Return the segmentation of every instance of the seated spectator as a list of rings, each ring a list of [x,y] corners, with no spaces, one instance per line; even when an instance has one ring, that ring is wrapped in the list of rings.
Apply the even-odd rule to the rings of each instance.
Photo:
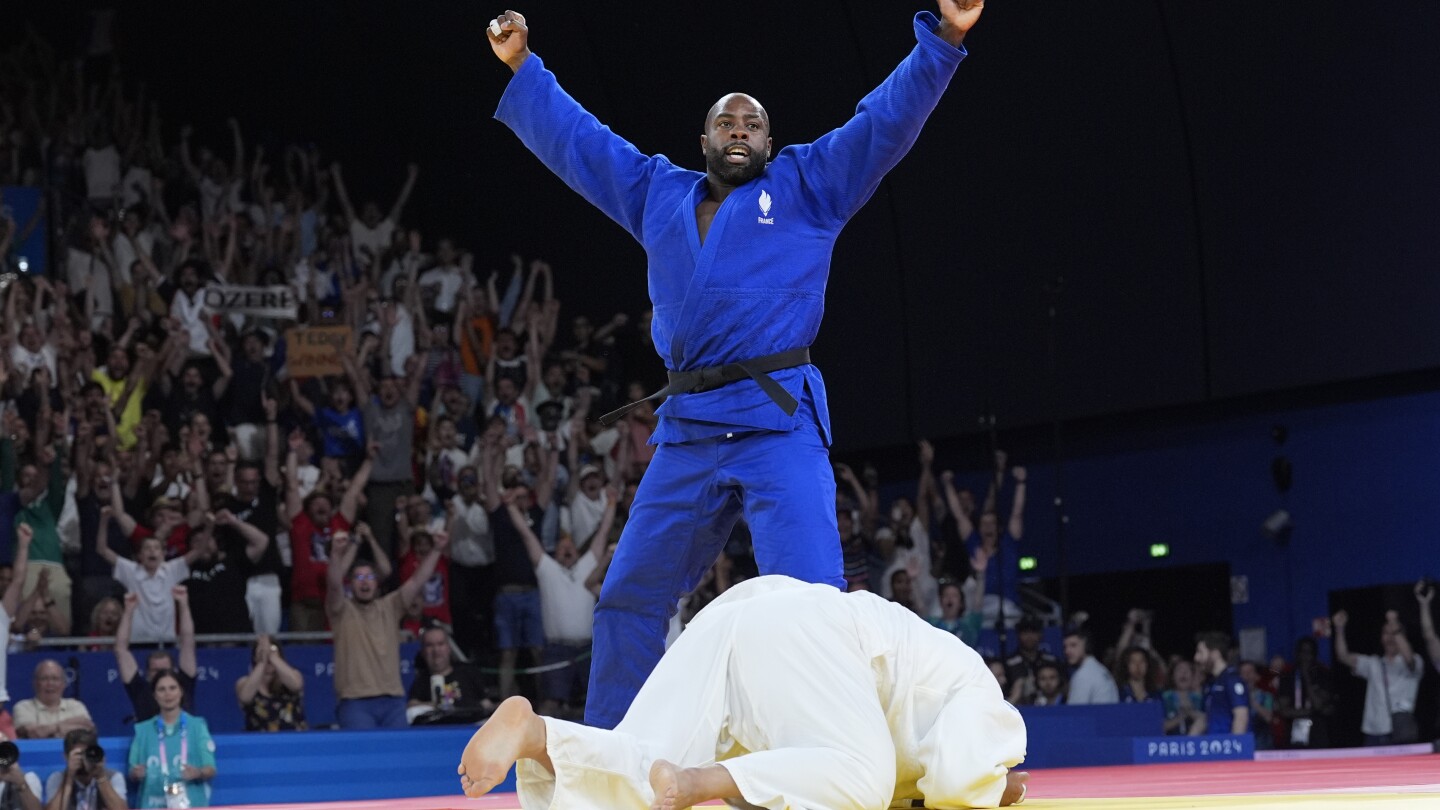
[[[1350,668],[1354,675],[1367,681],[1361,729],[1367,746],[1389,745],[1415,742],[1420,736],[1414,712],[1419,683],[1424,673],[1423,659],[1412,649],[1396,611],[1387,611],[1385,624],[1381,628],[1381,656],[1359,655],[1350,651],[1346,636],[1348,613],[1342,609],[1333,618],[1336,660]]]
[[[51,774],[46,783],[46,794],[50,797],[45,810],[123,810],[127,808],[127,783],[123,773],[107,767],[106,752],[100,746],[95,731],[78,729],[65,734],[62,751],[65,758],[65,768]]]
[[[20,749],[12,742],[5,740],[0,742],[0,754],[12,762],[0,768],[0,807],[18,810],[42,810],[41,797],[41,783],[37,774],[23,769],[20,763]],[[123,801],[118,807],[108,806],[103,810],[119,810],[124,807]]]
[[[334,630],[336,716],[342,729],[406,726],[404,691],[400,677],[398,629],[404,607],[417,597],[425,581],[431,577],[449,540],[443,533],[435,538],[435,547],[398,589],[381,597],[379,580],[373,563],[356,560],[358,545],[352,542],[347,531],[338,531],[332,538],[333,560],[327,571],[326,612]]]
[[[1018,646],[1015,654],[1005,661],[1011,688],[1010,701],[1018,705],[1023,703],[1036,692],[1035,672],[1042,663],[1055,663],[1058,667],[1059,661],[1054,656],[1040,649],[1043,629],[1041,623],[1032,617],[1025,617],[1016,626]]]
[[[33,681],[35,698],[19,701],[14,708],[14,723],[17,734],[22,738],[60,738],[72,730],[81,729],[93,730],[95,726],[86,707],[78,700],[62,697],[67,684],[66,672],[60,664],[53,660],[43,660],[34,669]]]
[[[210,803],[211,782],[216,774],[215,747],[204,718],[191,715],[181,707],[187,693],[176,673],[167,670],[157,674],[152,685],[152,694],[159,711],[154,719],[136,723],[129,755],[130,778],[139,783],[138,803],[140,808],[208,807]],[[180,793],[185,797],[180,805],[174,803]]]
[[[415,721],[428,712],[458,713],[457,722],[473,722],[477,715],[488,715],[496,706],[487,698],[483,676],[478,669],[467,664],[454,664],[451,638],[445,627],[430,625],[421,632],[421,664],[408,694],[407,714]]]
[[[235,687],[237,699],[244,714],[246,730],[270,732],[307,729],[303,700],[304,679],[302,674],[285,660],[280,646],[267,635],[258,636],[252,648],[252,670],[238,680]]]
[[[1230,636],[1224,632],[1213,631],[1197,635],[1195,658],[1197,670],[1207,675],[1204,697],[1204,715],[1201,723],[1190,731],[1191,735],[1244,734],[1250,730],[1249,691],[1239,676],[1237,668],[1229,663]]]
[[[1153,689],[1153,669],[1150,654],[1140,647],[1133,646],[1127,648],[1120,658],[1121,667],[1116,674],[1122,682],[1119,688],[1120,702],[1125,703],[1147,702],[1160,700],[1160,694]]]
[[[1067,663],[1072,667],[1066,702],[1073,705],[1112,704],[1119,701],[1118,690],[1114,679],[1106,668],[1092,654],[1088,632],[1081,629],[1073,629],[1064,636],[1064,652]]]
[[[159,707],[154,699],[152,685],[160,674],[170,672],[179,680],[186,707],[193,698],[197,669],[194,626],[188,602],[188,591],[183,585],[171,589],[178,617],[178,655],[174,658],[165,650],[150,652],[144,673],[139,670],[137,662],[129,648],[131,627],[140,599],[136,593],[127,594],[120,624],[116,632],[114,649],[119,677],[131,699],[135,722],[144,722],[159,714]]]
[[[1062,669],[1058,662],[1052,658],[1038,662],[1034,669],[1035,691],[1028,701],[1028,705],[1039,706],[1065,705],[1066,701],[1066,686]]]

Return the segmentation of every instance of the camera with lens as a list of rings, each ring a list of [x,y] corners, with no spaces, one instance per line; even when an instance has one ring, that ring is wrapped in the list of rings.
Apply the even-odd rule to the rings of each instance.
[[[98,744],[92,744],[85,749],[83,753],[83,757],[86,763],[91,766],[97,765],[103,762],[105,757],[105,752],[102,746]]]
[[[18,747],[13,741],[6,740],[0,742],[0,770],[6,770],[18,761],[20,754]]]

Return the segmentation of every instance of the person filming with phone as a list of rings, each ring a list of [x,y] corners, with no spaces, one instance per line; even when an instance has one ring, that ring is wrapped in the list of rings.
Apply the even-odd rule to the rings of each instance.
[[[63,743],[65,766],[63,770],[52,773],[47,781],[47,795],[51,797],[45,805],[45,810],[123,810],[127,808],[127,786],[123,773],[106,766],[106,751],[99,744],[95,732],[87,729],[77,729],[66,734]]]

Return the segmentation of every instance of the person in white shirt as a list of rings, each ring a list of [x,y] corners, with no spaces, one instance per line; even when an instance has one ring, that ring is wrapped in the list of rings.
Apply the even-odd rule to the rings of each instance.
[[[128,590],[137,594],[141,600],[133,621],[132,637],[136,643],[167,642],[175,639],[175,613],[173,587],[181,584],[189,577],[190,566],[202,553],[195,543],[185,555],[166,561],[164,541],[159,535],[147,537],[142,540],[137,562],[118,556],[104,539],[108,536],[112,507],[102,507],[97,537],[90,539],[99,555],[114,568],[113,578]]]
[[[434,290],[435,297],[431,306],[435,311],[446,314],[454,314],[456,307],[458,294],[465,288],[467,279],[473,283],[473,276],[470,272],[471,258],[468,253],[457,262],[457,253],[451,239],[441,239],[438,244],[436,254],[437,264],[419,276],[418,283],[422,291],[429,289]]]
[[[343,211],[350,228],[351,246],[357,264],[362,267],[368,267],[381,256],[382,252],[391,245],[393,235],[418,176],[418,166],[412,162],[407,168],[407,178],[388,215],[382,218],[380,206],[373,201],[366,201],[358,217],[351,203],[343,177],[341,165],[337,162],[332,165],[331,172]]]
[[[507,503],[512,522],[522,538],[535,571],[541,603],[541,617],[546,643],[542,656],[542,667],[567,663],[572,665],[546,671],[542,676],[542,715],[555,716],[563,704],[576,705],[590,678],[589,655],[593,638],[593,619],[596,597],[589,585],[606,552],[607,542],[615,517],[618,492],[609,492],[601,521],[585,551],[567,534],[562,533],[557,540],[553,556],[546,553],[540,541],[513,500]]]
[[[170,315],[179,322],[179,329],[187,335],[187,349],[191,356],[211,356],[209,344],[212,337],[210,328],[206,321],[209,314],[204,302],[204,289],[207,273],[202,274],[203,262],[197,259],[190,259],[180,265],[178,273],[178,288],[171,304]]]
[[[1349,614],[1342,609],[1332,617],[1336,659],[1351,669],[1355,675],[1367,681],[1361,729],[1366,746],[1414,743],[1420,738],[1414,712],[1419,684],[1424,674],[1423,659],[1412,649],[1396,610],[1387,611],[1385,624],[1381,628],[1382,656],[1360,655],[1349,650],[1346,635]]]
[[[29,739],[44,738],[59,738],[76,729],[94,729],[94,723],[86,707],[78,700],[62,697],[68,681],[66,671],[56,660],[45,659],[36,665],[33,675],[34,698],[20,701],[14,707],[14,723],[18,736]]]
[[[1074,668],[1071,674],[1066,703],[1070,705],[1086,705],[1113,704],[1119,702],[1118,687],[1111,673],[1091,654],[1089,633],[1080,629],[1073,629],[1066,634],[1063,643],[1064,654],[1068,664]]]
[[[867,591],[849,592],[774,575],[754,578],[734,586],[701,611],[662,658],[613,732],[537,715],[523,697],[509,698],[466,745],[458,770],[465,795],[477,798],[500,782],[515,763],[521,807],[682,808],[718,799],[749,806],[868,810],[887,807],[997,807],[1022,801],[1028,774],[1010,771],[1025,757],[1026,729],[1018,710],[1008,704],[981,656],[955,637]]]
[[[121,160],[108,129],[101,127],[82,156],[88,198],[92,205],[103,208],[109,207],[120,190],[121,174],[120,170]]]
[[[57,354],[54,346],[46,341],[40,329],[33,321],[27,320],[20,326],[17,340],[12,344],[10,352],[10,362],[12,371],[18,378],[28,383],[34,370],[43,366],[49,374],[52,383],[57,380]]]

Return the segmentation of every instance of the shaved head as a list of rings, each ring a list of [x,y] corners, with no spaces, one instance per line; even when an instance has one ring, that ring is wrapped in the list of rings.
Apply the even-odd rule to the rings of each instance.
[[[742,93],[731,93],[720,98],[708,111],[700,145],[706,159],[707,173],[712,184],[730,187],[737,187],[763,174],[771,153],[770,122],[766,110],[752,97]]]
[[[729,93],[717,100],[707,112],[704,124],[706,132],[708,131],[715,117],[729,105],[735,104],[734,112],[743,113],[745,107],[751,108],[747,111],[758,115],[765,124],[767,131],[769,127],[769,121],[768,114],[760,103],[752,96],[742,93]]]

